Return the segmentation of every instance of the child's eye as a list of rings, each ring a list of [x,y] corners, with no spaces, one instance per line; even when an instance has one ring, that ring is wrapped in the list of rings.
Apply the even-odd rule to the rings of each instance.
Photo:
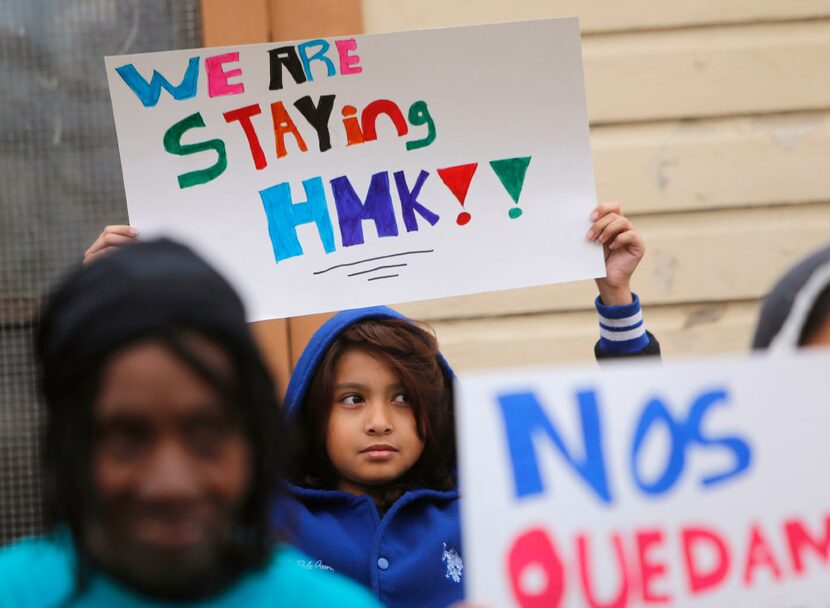
[[[356,405],[364,401],[361,395],[353,394],[349,394],[341,398],[341,403],[348,405]]]
[[[409,404],[409,399],[407,395],[404,393],[400,393],[396,395],[395,395],[393,399],[393,402],[405,404]]]

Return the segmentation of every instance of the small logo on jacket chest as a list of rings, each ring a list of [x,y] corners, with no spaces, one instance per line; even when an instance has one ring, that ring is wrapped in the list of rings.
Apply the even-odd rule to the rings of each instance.
[[[311,560],[304,560],[300,559],[295,561],[299,567],[310,570],[315,569],[325,570],[330,571],[335,571],[332,567],[324,563],[320,560],[315,561]]]
[[[457,583],[461,583],[462,573],[464,568],[462,559],[458,552],[454,548],[450,547],[444,541],[443,546],[442,561],[446,566],[446,572],[445,577],[452,580]]]

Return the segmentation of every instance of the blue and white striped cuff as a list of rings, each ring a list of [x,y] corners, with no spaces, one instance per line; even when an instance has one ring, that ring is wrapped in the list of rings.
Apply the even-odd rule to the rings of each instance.
[[[633,302],[627,305],[611,306],[603,305],[599,296],[594,302],[599,316],[600,332],[599,347],[608,353],[625,354],[643,350],[649,343],[650,339],[646,333],[638,296],[632,292]]]

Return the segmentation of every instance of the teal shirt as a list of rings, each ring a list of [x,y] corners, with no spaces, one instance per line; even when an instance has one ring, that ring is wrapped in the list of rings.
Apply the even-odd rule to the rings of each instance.
[[[334,573],[314,568],[312,562],[294,549],[279,546],[270,562],[264,569],[248,574],[213,599],[190,602],[164,602],[135,594],[101,572],[94,572],[84,593],[73,599],[75,555],[69,536],[63,535],[54,538],[22,541],[0,551],[0,608],[90,608],[94,607],[119,608],[138,608],[157,607],[180,608],[283,607],[326,608],[332,607],[347,608],[378,607],[377,601],[363,588]]]

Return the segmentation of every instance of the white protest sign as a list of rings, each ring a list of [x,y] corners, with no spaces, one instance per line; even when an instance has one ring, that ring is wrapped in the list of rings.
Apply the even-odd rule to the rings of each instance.
[[[759,606],[781,608],[826,606],[830,595],[830,484],[826,483],[830,452],[830,412],[827,382],[830,352],[779,358],[755,357],[669,364],[651,363],[614,365],[609,369],[539,370],[461,376],[458,397],[465,574],[469,599],[498,607],[630,607],[651,606],[716,607]]]
[[[600,248],[585,241],[589,214],[596,202],[590,153],[578,24],[575,18],[532,22],[108,57],[106,62],[131,223],[146,237],[162,233],[184,241],[214,262],[242,292],[252,320],[521,287],[602,276],[604,271]]]

